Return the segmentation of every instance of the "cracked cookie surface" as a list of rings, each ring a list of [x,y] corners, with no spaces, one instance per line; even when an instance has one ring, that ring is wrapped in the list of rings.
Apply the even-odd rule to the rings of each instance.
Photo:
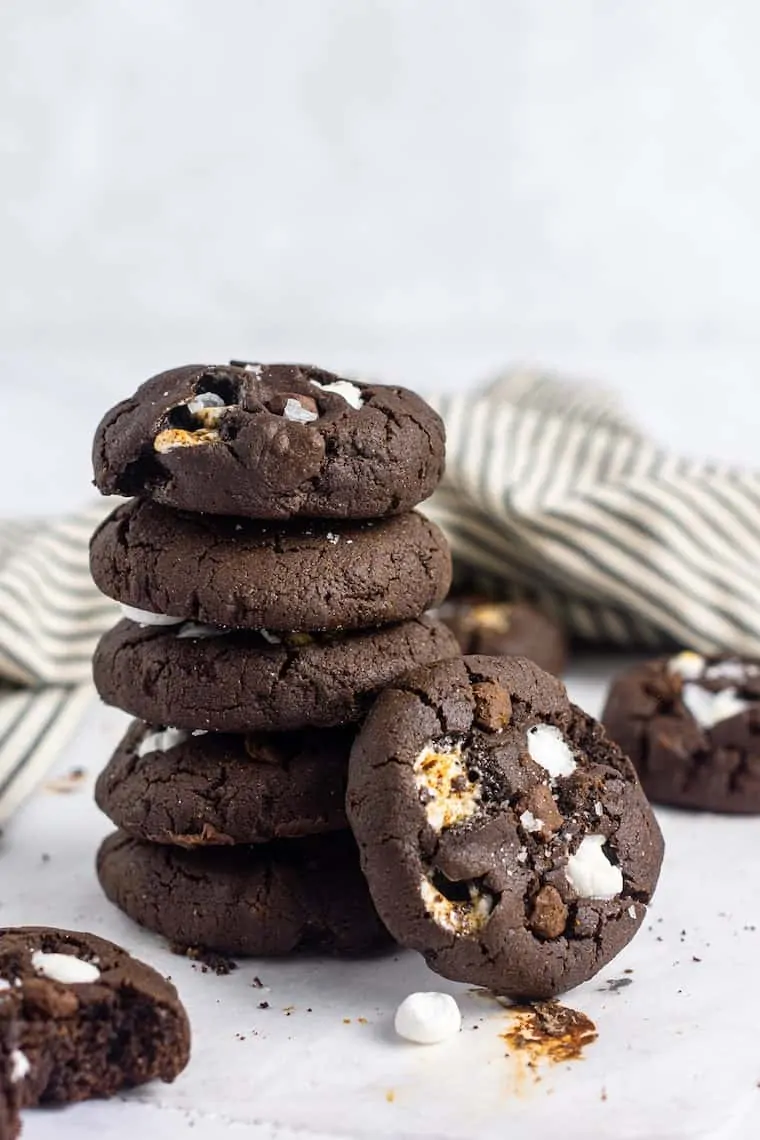
[[[239,364],[227,366],[190,365],[165,372],[145,382],[134,395],[112,408],[99,424],[94,441],[93,462],[96,486],[105,494],[144,495],[164,504],[194,511],[259,518],[317,517],[334,518],[376,518],[403,513],[430,495],[443,475],[445,435],[441,418],[419,396],[403,388],[351,382],[312,366],[283,364]]]
[[[628,943],[640,925],[658,878],[663,850],[659,829],[630,762],[593,719],[571,704],[561,682],[525,659],[471,656],[422,668],[389,686],[377,699],[355,741],[350,760],[347,811],[378,912],[399,943],[422,952],[431,968],[449,978],[480,985],[516,998],[547,998],[563,992],[592,976]]]
[[[290,733],[237,735],[206,733],[196,736],[187,731],[163,730],[135,721],[96,782],[95,802],[117,827],[136,839],[188,848],[265,842],[277,838],[294,838],[346,829],[345,796],[349,751],[356,731],[352,728],[314,729]]]
[[[415,617],[444,598],[451,579],[450,555],[443,533],[417,511],[384,520],[352,523],[298,520],[294,523],[261,522],[178,512],[143,499],[120,505],[93,535],[90,560],[93,579],[104,594],[141,610],[230,627],[278,630],[325,630],[372,627]]]
[[[628,670],[613,681],[602,719],[609,734],[632,759],[646,792],[654,802],[694,809],[760,815],[760,661],[724,656],[704,657],[689,650],[667,658],[659,658]]]
[[[94,1097],[107,1097],[154,1079],[172,1082],[189,1061],[191,1028],[174,986],[155,971],[114,944],[91,934],[38,927],[0,928],[0,998],[13,1005],[18,1027],[16,1069],[22,1106],[70,1103]]]
[[[565,666],[567,646],[564,633],[550,617],[527,603],[496,601],[485,595],[466,593],[452,593],[434,612],[434,616],[445,623],[455,635],[464,655],[516,656],[526,657],[547,671],[556,675],[561,674]]]
[[[389,947],[391,939],[375,911],[360,867],[354,839],[348,831],[309,839],[291,840],[261,846],[187,851],[180,848],[143,843],[118,832],[106,837],[97,855],[97,873],[106,896],[136,922],[178,944],[209,949],[232,955],[280,956],[299,950],[349,955],[368,953]]]
[[[94,655],[93,674],[101,699],[151,724],[224,732],[283,731],[311,726],[328,727],[360,720],[375,692],[412,667],[459,654],[456,640],[444,625],[425,617],[377,629],[347,634],[288,634],[276,639],[251,631],[228,631],[186,623],[170,628],[144,627],[125,619],[103,636]]]

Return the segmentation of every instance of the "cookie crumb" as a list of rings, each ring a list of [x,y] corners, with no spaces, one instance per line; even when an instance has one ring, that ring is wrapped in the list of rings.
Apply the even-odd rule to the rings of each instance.
[[[170,945],[171,952],[189,959],[199,964],[203,973],[213,972],[218,976],[227,976],[239,967],[237,963],[229,957],[201,947],[189,947],[174,943]]]

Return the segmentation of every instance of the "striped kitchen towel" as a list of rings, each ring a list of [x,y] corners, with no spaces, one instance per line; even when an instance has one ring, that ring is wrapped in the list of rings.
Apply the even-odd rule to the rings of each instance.
[[[557,615],[577,639],[629,648],[692,647],[700,651],[725,650],[760,657],[760,475],[675,458],[641,434],[605,392],[540,374],[511,372],[483,390],[432,399],[448,426],[447,473],[442,486],[423,508],[445,528],[461,574],[483,580],[504,596],[527,597]],[[114,621],[114,604],[99,596],[88,576],[88,536],[113,504],[102,501],[69,518],[49,524],[16,522],[0,525],[0,822],[37,780],[75,725],[90,694],[89,662],[97,637]]]

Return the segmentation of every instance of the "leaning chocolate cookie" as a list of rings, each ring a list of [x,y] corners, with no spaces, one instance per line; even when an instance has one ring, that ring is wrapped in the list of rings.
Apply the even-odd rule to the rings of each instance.
[[[259,518],[317,517],[334,518],[373,518],[403,513],[430,495],[442,477],[444,462],[444,427],[439,417],[420,397],[403,388],[353,382],[308,365],[241,364],[226,366],[191,365],[165,372],[145,382],[134,395],[109,410],[96,431],[93,455],[96,486],[105,494],[142,495],[174,507],[203,512]]]
[[[634,763],[646,793],[655,802],[694,809],[747,814],[760,813],[760,745],[757,732],[760,725],[760,662],[727,656],[704,657],[689,650],[668,658],[660,658],[631,668],[613,682],[602,718],[609,735],[616,740]]]
[[[130,956],[125,950],[94,935],[42,927],[0,928],[0,995],[10,999],[16,1011],[19,1032],[14,1063],[23,1107],[68,1103],[95,1097],[110,1097],[122,1090],[154,1079],[172,1082],[189,1062],[190,1026],[174,987],[153,969]]]
[[[344,724],[360,720],[375,693],[396,677],[416,666],[459,654],[454,636],[441,624],[425,617],[377,629],[343,634],[273,634],[268,631],[232,631],[186,623],[166,629],[125,620],[103,636],[94,655],[93,672],[97,690],[104,701],[152,724],[224,732],[277,731]]]
[[[184,729],[152,727],[136,720],[96,782],[95,801],[114,824],[132,837],[157,843],[192,847],[258,843],[277,838],[295,838],[347,828],[344,803],[349,751],[356,731],[352,728],[314,729],[293,733],[234,735],[210,733],[194,734]]]
[[[351,754],[347,812],[362,855],[362,864],[379,914],[399,943],[422,952],[431,968],[447,977],[479,985],[516,998],[548,998],[587,980],[625,946],[642,922],[660,871],[663,845],[659,829],[629,761],[595,721],[570,703],[562,683],[525,659],[472,656],[418,670],[383,691],[359,732]]]
[[[445,623],[456,636],[463,655],[479,654],[497,656],[525,656],[547,671],[557,675],[562,674],[566,659],[566,639],[560,627],[545,614],[526,603],[495,601],[483,595],[464,594],[449,596],[434,612],[434,616]]]
[[[235,955],[280,956],[299,950],[346,955],[364,954],[385,948],[392,942],[374,908],[361,871],[356,846],[349,831],[249,848],[228,848],[188,851],[181,848],[142,843],[117,831],[105,839],[97,856],[97,871],[102,888],[109,899],[135,921],[178,945],[204,948]]]
[[[144,612],[145,623],[172,617],[232,627],[279,630],[327,630],[370,627],[416,617],[444,598],[451,578],[450,554],[442,532],[417,511],[388,519],[353,523],[309,521],[268,523],[173,511],[144,499],[121,505],[96,531],[91,544],[91,571],[96,584],[108,596]]]

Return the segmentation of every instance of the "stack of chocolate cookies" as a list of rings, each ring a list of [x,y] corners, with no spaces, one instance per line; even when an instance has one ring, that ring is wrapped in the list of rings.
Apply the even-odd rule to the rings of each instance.
[[[446,597],[452,569],[443,533],[412,509],[437,486],[444,465],[444,425],[424,401],[405,389],[349,382],[313,367],[237,363],[223,367],[187,366],[156,376],[107,414],[95,434],[95,483],[103,493],[130,496],[101,526],[92,540],[92,572],[99,589],[122,604],[125,618],[100,640],[93,667],[100,697],[136,718],[97,783],[96,801],[119,829],[105,840],[98,855],[98,875],[107,896],[136,921],[184,946],[198,946],[234,954],[283,954],[302,946],[345,953],[369,951],[389,938],[371,902],[344,810],[348,760],[358,725],[376,693],[409,669],[459,655],[456,640],[446,627],[423,613]]]

